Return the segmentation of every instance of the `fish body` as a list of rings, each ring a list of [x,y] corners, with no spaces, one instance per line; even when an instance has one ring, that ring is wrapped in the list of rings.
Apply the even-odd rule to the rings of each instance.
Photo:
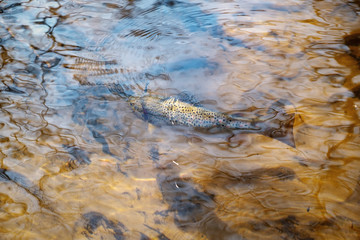
[[[142,97],[128,96],[127,100],[135,112],[145,120],[155,124],[163,124],[188,126],[196,128],[210,129],[214,128],[228,130],[240,130],[241,133],[255,133],[264,135],[278,140],[292,147],[295,147],[295,143],[293,133],[293,126],[295,117],[294,113],[290,114],[286,112],[285,107],[289,102],[285,100],[280,100],[272,104],[269,110],[275,113],[266,120],[246,119],[241,119],[235,118],[226,114],[210,110],[200,106],[180,100],[180,99],[173,97],[164,98],[155,96],[148,95]]]
[[[272,116],[267,117],[266,120],[252,119],[239,119],[226,114],[210,110],[192,103],[180,99],[175,97],[162,97],[149,95],[141,96],[134,96],[133,93],[125,88],[120,84],[115,84],[111,85],[105,85],[109,91],[124,98],[131,106],[135,113],[147,121],[156,125],[166,124],[173,125],[180,125],[193,127],[197,128],[208,129],[214,128],[226,130],[238,130],[242,133],[256,133],[276,139],[294,148],[295,144],[293,133],[293,126],[295,118],[295,113],[287,113],[285,106],[291,104],[288,100],[281,99],[273,103],[269,109],[268,113],[272,111]],[[99,85],[89,83],[86,85]]]
[[[160,121],[168,124],[189,126],[199,128],[215,128],[250,130],[259,130],[260,128],[256,126],[254,121],[246,121],[237,119],[225,114],[209,110],[203,107],[196,106],[192,104],[182,101],[173,97],[165,98],[150,96],[146,96],[142,97],[129,97],[129,102],[133,110],[141,114],[144,119],[153,122]]]

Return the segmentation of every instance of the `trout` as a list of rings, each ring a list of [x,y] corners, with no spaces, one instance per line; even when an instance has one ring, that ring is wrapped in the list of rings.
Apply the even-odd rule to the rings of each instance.
[[[120,84],[102,84],[90,83],[83,80],[80,84],[85,85],[100,86],[104,86],[112,93],[126,99],[134,111],[138,115],[148,122],[156,124],[161,123],[172,125],[180,125],[203,129],[209,129],[216,128],[222,130],[238,130],[242,133],[255,133],[264,135],[275,139],[295,148],[295,143],[293,133],[293,126],[295,117],[294,113],[290,114],[286,112],[285,105],[292,105],[286,100],[282,99],[272,104],[269,110],[277,113],[266,120],[256,119],[246,119],[234,117],[230,115],[210,110],[192,103],[180,99],[175,97],[164,97],[148,95],[142,96],[135,96],[132,90],[126,88]]]
[[[285,109],[284,100],[280,100],[272,105],[271,109],[277,113],[267,120],[247,119],[240,119],[227,114],[214,111],[189,103],[185,102],[173,97],[163,98],[155,96],[148,96],[138,97],[130,96],[128,98],[128,102],[135,112],[139,113],[143,119],[152,123],[162,122],[171,125],[182,125],[196,128],[209,129],[213,128],[233,130],[240,130],[244,133],[258,133],[278,140],[285,143],[291,147],[295,147],[293,135],[293,130],[294,114],[288,114]]]

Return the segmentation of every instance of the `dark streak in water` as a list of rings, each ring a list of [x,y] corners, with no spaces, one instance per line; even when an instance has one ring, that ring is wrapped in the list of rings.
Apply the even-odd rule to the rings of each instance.
[[[33,193],[38,191],[39,190],[37,186],[31,182],[28,178],[21,174],[13,171],[2,168],[0,168],[0,177],[2,180],[14,182],[14,183],[22,188],[26,189]]]
[[[125,240],[123,232],[127,228],[120,222],[115,222],[111,220],[110,220],[105,216],[102,214],[98,212],[89,212],[83,215],[84,225],[86,232],[82,232],[87,238],[91,237],[88,235],[93,235],[98,227],[102,226],[113,235],[116,240]]]
[[[356,87],[351,90],[354,94],[356,97],[360,99],[360,85]]]
[[[140,236],[140,240],[151,240],[149,237],[142,233],[140,233],[141,237]]]
[[[169,215],[168,211],[169,212],[168,210],[165,210],[161,211],[157,211],[153,214],[158,215],[163,217],[167,217]]]
[[[239,173],[235,175],[235,174],[226,173],[221,171],[217,171],[212,177],[214,179],[220,184],[220,180],[222,185],[232,184],[239,183],[248,184],[253,183],[260,180],[265,176],[276,178],[282,181],[286,181],[295,179],[296,175],[296,174],[292,169],[285,167],[277,167],[275,168],[262,168],[249,172],[239,172]]]
[[[102,151],[107,154],[116,158],[117,158],[110,150],[106,140],[104,136],[100,134],[100,132],[94,129],[92,125],[88,125],[89,129],[91,132],[95,140],[98,142],[102,145]]]
[[[98,122],[98,120],[99,116],[95,113],[94,114],[93,109],[86,109],[86,105],[89,101],[86,99],[81,99],[83,100],[75,102],[75,107],[72,116],[73,120],[77,123],[81,125],[86,125],[89,130],[92,134],[95,140],[101,144],[103,152],[117,159],[122,161],[120,158],[111,152],[107,142],[105,138],[101,133],[102,132],[108,130],[107,127]]]
[[[17,172],[11,170],[3,169],[5,168],[0,168],[0,182],[3,181],[8,181],[13,183],[24,190],[38,201],[39,206],[47,210],[56,214],[52,209],[52,208],[47,205],[43,200],[43,194],[44,194],[40,188],[32,182],[25,176]]]
[[[136,190],[137,200],[141,200],[141,190],[138,188],[136,188]]]
[[[26,93],[18,88],[19,87],[13,86],[3,86],[5,87],[0,87],[0,92],[7,92],[17,94],[24,94]]]
[[[295,216],[289,216],[286,218],[281,219],[277,222],[280,224],[279,231],[280,231],[286,234],[289,239],[300,240],[314,240],[314,239],[307,235],[307,234],[296,229],[298,222]]]
[[[159,155],[158,146],[156,145],[152,145],[150,149],[150,158],[151,158],[153,162],[158,163],[160,158]]]
[[[158,233],[159,235],[157,236],[159,240],[170,240],[169,238],[158,230],[149,226],[150,225],[145,224],[143,225],[150,229]]]
[[[164,173],[157,175],[157,180],[164,199],[170,206],[170,211],[175,212],[175,222],[182,230],[197,230],[206,235],[208,239],[212,240],[225,239],[243,239],[242,237],[228,227],[223,221],[218,218],[214,212],[215,207],[214,196],[196,189],[194,185],[189,181],[182,179],[174,173],[169,173],[166,175]]]
[[[353,33],[355,34],[348,35],[344,37],[344,43],[349,47],[350,51],[350,55],[356,59],[359,63],[360,66],[360,33]]]
[[[0,7],[0,13],[2,13],[7,10],[10,9],[17,7],[22,5],[22,3],[14,3],[9,5],[8,5],[4,7]]]
[[[90,164],[91,162],[90,158],[89,157],[89,153],[86,151],[79,148],[75,146],[63,145],[64,148],[74,157],[77,162],[77,163],[82,164]]]

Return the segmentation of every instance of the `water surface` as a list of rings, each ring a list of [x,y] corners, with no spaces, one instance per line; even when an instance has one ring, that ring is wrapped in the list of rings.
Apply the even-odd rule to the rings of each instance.
[[[269,1],[136,0],[130,1],[0,1],[0,229],[1,239],[358,239],[360,235],[360,145],[360,53],[359,2],[341,0],[327,1],[303,0]],[[115,84],[120,84],[129,95],[140,96],[150,94],[163,97],[186,96],[189,101],[215,111],[249,117],[263,116],[276,101],[285,99],[291,103],[286,109],[295,115],[294,133],[295,147],[257,133],[247,134],[201,130],[183,126],[153,125],[136,116],[124,97],[108,90]]]

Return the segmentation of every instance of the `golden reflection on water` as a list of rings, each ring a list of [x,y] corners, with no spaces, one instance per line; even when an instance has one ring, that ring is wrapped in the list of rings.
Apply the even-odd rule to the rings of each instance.
[[[297,239],[358,239],[360,235],[360,150],[360,50],[359,19],[360,7],[358,1],[273,1],[212,2],[190,1],[152,1],[106,2],[56,1],[0,2],[0,147],[0,239]],[[187,91],[208,108],[244,116],[265,112],[277,99],[286,99],[294,105],[286,110],[296,113],[294,132],[296,148],[259,134],[243,134],[213,133],[184,127],[151,125],[136,116],[122,96],[110,93],[106,86],[119,82],[135,95],[154,94],[168,97]]]

